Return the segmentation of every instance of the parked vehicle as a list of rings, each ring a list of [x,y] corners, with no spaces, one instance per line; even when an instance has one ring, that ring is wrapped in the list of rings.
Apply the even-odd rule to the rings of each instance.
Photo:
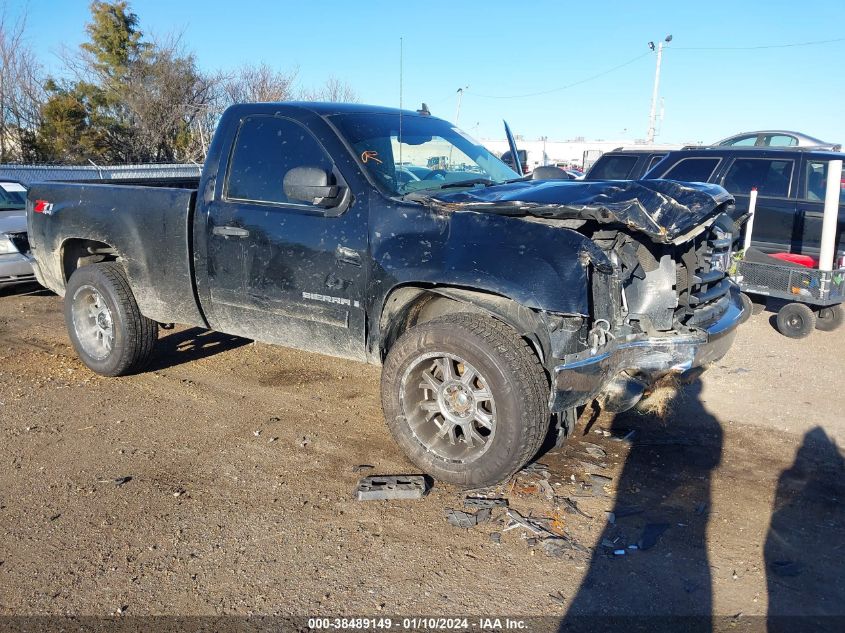
[[[745,147],[807,147],[837,151],[841,150],[841,144],[828,143],[819,139],[797,132],[781,130],[763,130],[765,131],[748,132],[739,134],[723,139],[714,144],[718,146]]]
[[[638,180],[655,165],[666,156],[669,150],[656,150],[652,148],[646,149],[625,150],[621,149],[602,154],[590,168],[584,176],[584,180]]]
[[[26,188],[17,181],[0,181],[0,287],[34,282],[35,278],[27,235],[26,204]]]
[[[156,181],[129,186],[58,183],[36,184],[30,192],[29,224],[39,280],[64,297],[65,318],[72,343],[85,365],[112,377],[141,370],[153,351],[160,323],[182,323],[300,349],[382,365],[381,395],[387,424],[399,445],[420,468],[441,480],[472,487],[500,482],[522,467],[542,446],[553,413],[562,432],[573,430],[575,408],[597,399],[612,411],[632,407],[658,378],[716,361],[728,351],[743,311],[737,288],[727,275],[734,225],[725,212],[733,200],[721,187],[657,181],[625,184],[525,180],[448,122],[421,113],[345,104],[247,104],[230,107],[220,120],[200,179],[186,189]],[[397,178],[397,166],[426,165],[432,157],[440,166],[418,180]]]
[[[717,148],[688,148],[670,153],[643,177],[719,184],[735,197],[737,217],[747,212],[751,189],[757,187],[758,193],[752,245],[765,253],[789,252],[818,258],[820,243],[828,161],[843,158],[843,153],[795,148],[774,149],[721,147]],[[840,205],[837,258],[845,253],[845,205]],[[840,199],[845,201],[845,193]]]

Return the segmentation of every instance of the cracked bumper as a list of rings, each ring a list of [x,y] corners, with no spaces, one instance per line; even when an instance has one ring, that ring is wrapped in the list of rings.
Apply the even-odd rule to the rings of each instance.
[[[550,407],[554,412],[585,404],[602,395],[603,390],[625,371],[646,386],[671,373],[682,373],[696,367],[700,367],[722,358],[731,347],[744,311],[738,289],[734,287],[730,292],[730,305],[719,320],[706,328],[689,333],[678,333],[657,337],[645,337],[632,340],[614,341],[592,355],[590,350],[569,356],[554,367]]]

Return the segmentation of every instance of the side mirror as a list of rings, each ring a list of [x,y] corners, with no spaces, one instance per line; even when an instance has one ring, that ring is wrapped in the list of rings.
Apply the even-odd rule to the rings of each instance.
[[[334,178],[332,174],[321,168],[313,166],[295,167],[286,173],[283,180],[283,191],[288,199],[302,202],[326,208],[337,206],[342,201],[341,188],[334,183]]]

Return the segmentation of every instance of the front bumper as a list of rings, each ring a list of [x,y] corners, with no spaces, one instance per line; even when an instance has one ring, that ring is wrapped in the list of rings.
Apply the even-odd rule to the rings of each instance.
[[[33,266],[33,259],[29,256],[18,253],[0,254],[0,287],[26,283],[31,283],[36,281]]]
[[[593,354],[590,350],[569,356],[553,368],[553,382],[550,404],[551,411],[560,411],[585,404],[609,391],[631,391],[631,383],[641,386],[639,393],[665,375],[672,373],[680,374],[693,368],[700,367],[722,358],[732,346],[743,312],[739,289],[731,287],[729,306],[720,319],[706,328],[694,330],[688,333],[670,332],[664,336],[639,338],[613,341]],[[639,399],[634,386],[634,393],[621,394],[633,404]]]

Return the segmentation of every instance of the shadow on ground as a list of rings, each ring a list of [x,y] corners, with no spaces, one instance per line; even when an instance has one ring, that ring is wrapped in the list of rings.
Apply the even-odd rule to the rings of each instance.
[[[608,521],[590,561],[588,571],[560,626],[561,631],[645,630],[710,631],[713,602],[711,573],[707,549],[707,524],[710,513],[712,472],[721,461],[723,432],[719,422],[705,410],[700,400],[701,383],[696,380],[676,396],[665,419],[632,411],[616,415],[610,431],[617,437],[634,432],[630,451],[616,486],[618,490],[613,510],[615,522]]]
[[[765,543],[764,553],[768,594],[768,632],[845,631],[845,461],[838,447],[822,428],[816,427],[805,434],[792,466],[781,474],[778,480],[770,526]]]
[[[250,340],[235,336],[198,328],[188,328],[188,329],[170,332],[158,340],[152,361],[144,371],[155,371],[206,358],[250,344]]]

